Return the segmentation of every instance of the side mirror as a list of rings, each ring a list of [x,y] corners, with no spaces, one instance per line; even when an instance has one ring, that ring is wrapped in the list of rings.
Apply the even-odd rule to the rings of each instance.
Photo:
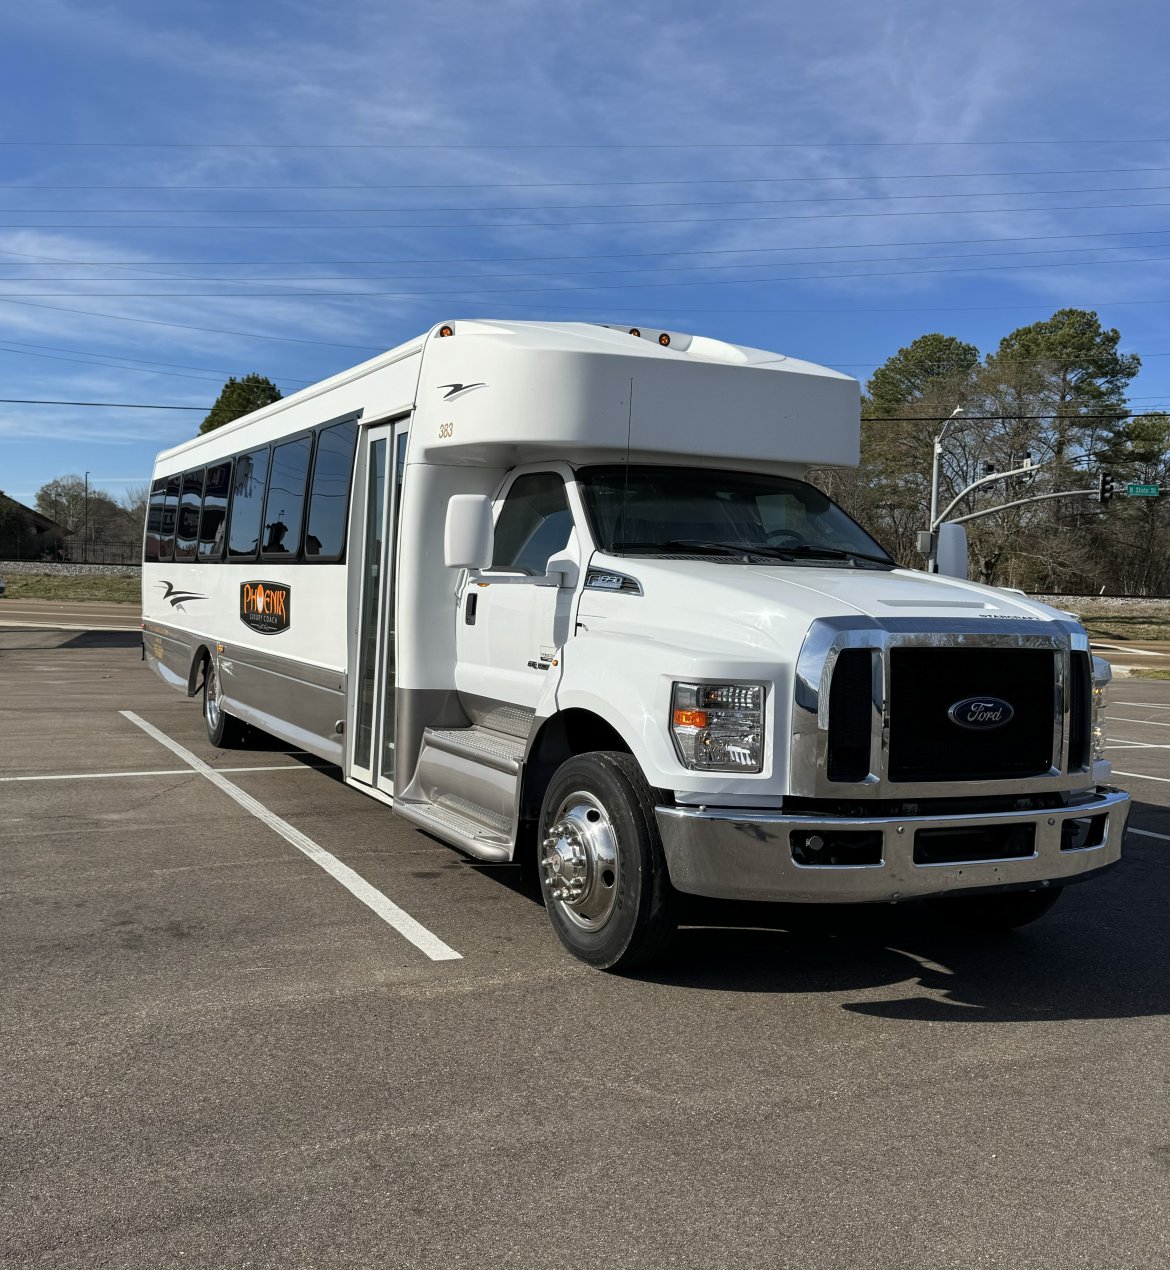
[[[969,562],[967,532],[964,524],[945,522],[938,527],[937,556],[937,573],[963,580],[968,578]]]
[[[492,502],[487,496],[476,494],[459,494],[449,498],[444,533],[444,562],[448,568],[484,569],[491,563],[494,543],[494,532],[492,516]]]
[[[580,568],[575,553],[569,550],[563,550],[550,557],[546,565],[545,584],[560,587],[575,588],[580,577]]]

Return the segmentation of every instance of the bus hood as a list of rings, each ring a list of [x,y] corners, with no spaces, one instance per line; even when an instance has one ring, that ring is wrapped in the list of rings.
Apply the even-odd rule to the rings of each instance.
[[[986,622],[989,632],[1004,618],[1040,623],[1069,618],[1067,614],[1017,593],[917,571],[798,565],[751,565],[713,561],[609,557],[590,566],[597,571],[612,570],[638,582],[643,594],[640,599],[628,593],[584,590],[579,613],[581,620],[600,619],[611,630],[616,626],[654,633],[655,638],[694,645],[779,649],[794,657],[813,620],[836,617],[867,617],[879,624],[896,621],[904,629],[908,621],[968,623],[972,620]]]

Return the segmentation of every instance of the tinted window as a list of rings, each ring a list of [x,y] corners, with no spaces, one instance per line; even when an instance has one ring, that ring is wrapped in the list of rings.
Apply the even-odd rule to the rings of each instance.
[[[203,468],[184,474],[178,512],[174,556],[175,561],[189,561],[195,559],[205,472]]]
[[[354,421],[325,428],[319,433],[314,464],[305,541],[305,559],[339,559],[344,551],[349,492],[358,426]]]
[[[885,551],[824,493],[801,481],[765,474],[632,464],[581,468],[577,475],[587,511],[602,551],[674,552],[683,544],[719,543],[734,547],[770,549],[779,560],[787,550],[794,560],[823,561],[835,554],[855,552],[887,560]]]
[[[146,529],[144,545],[144,562],[154,562],[159,560],[161,531],[163,516],[163,507],[167,483],[165,479],[153,481],[151,491],[146,522]]]
[[[309,463],[312,447],[312,437],[306,436],[274,448],[265,509],[262,554],[267,558],[296,559],[299,549]]]
[[[159,557],[160,561],[170,561],[174,553],[176,516],[182,478],[180,474],[167,478],[160,527],[160,536]]]
[[[563,480],[553,473],[538,473],[518,477],[509,490],[495,527],[492,568],[538,576],[545,575],[548,558],[567,545],[573,527]]]
[[[266,447],[241,456],[236,460],[232,491],[228,538],[230,558],[255,558],[259,541],[261,518],[268,465],[269,453]]]
[[[198,559],[203,560],[222,560],[228,501],[231,484],[232,464],[230,460],[208,468],[203,500],[198,543]]]

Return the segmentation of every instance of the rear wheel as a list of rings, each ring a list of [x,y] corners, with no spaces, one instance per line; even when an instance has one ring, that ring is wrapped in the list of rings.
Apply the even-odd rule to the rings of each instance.
[[[966,897],[962,896],[942,899],[936,902],[935,909],[939,917],[964,929],[990,931],[1011,929],[1031,923],[1047,914],[1061,897],[1062,890],[1059,886],[1041,890],[1007,892]]]
[[[221,748],[237,748],[242,745],[246,734],[246,725],[223,709],[221,693],[217,669],[213,659],[209,659],[205,665],[203,711],[208,739],[212,745]]]
[[[676,897],[668,876],[654,812],[654,798],[633,756],[619,752],[601,752],[572,757],[557,770],[544,797],[536,851],[541,889],[552,925],[563,945],[579,959],[604,970],[623,970],[647,963],[663,951],[676,931]]]

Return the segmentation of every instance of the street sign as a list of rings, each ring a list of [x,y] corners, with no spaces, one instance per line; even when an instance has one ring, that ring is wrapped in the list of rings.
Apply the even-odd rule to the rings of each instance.
[[[1160,488],[1158,484],[1131,483],[1126,485],[1125,491],[1128,496],[1147,497],[1158,498],[1160,493]]]

